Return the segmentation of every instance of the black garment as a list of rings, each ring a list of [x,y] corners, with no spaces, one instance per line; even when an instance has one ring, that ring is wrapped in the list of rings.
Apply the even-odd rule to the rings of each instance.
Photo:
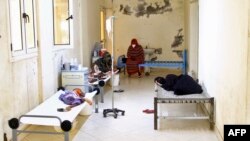
[[[174,94],[178,95],[195,94],[202,93],[203,91],[201,87],[193,78],[188,75],[180,75],[178,78],[178,79],[175,84],[173,90],[174,88]]]
[[[165,90],[169,91],[173,91],[174,90],[174,86],[176,83],[178,79],[178,76],[173,74],[170,74],[166,76],[165,80],[166,82],[163,86]]]
[[[111,57],[110,53],[106,52],[105,52],[102,58],[99,58],[99,59],[95,61],[95,63],[98,67],[101,72],[105,73],[109,71],[111,71],[112,60]]]

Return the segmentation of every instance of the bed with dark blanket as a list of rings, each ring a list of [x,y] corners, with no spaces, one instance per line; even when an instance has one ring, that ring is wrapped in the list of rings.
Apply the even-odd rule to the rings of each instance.
[[[163,79],[156,78],[155,81],[158,79],[158,82],[161,82],[163,85],[157,87],[157,94],[155,98],[154,99],[154,129],[157,130],[158,128],[158,120],[163,118],[166,119],[204,119],[209,120],[210,124],[210,128],[213,128],[214,124],[214,97],[209,96],[206,92],[204,92],[200,85],[196,82],[189,76],[185,75],[181,75],[176,77],[175,75],[167,75],[165,80]],[[159,105],[162,104],[189,104],[191,103],[198,105],[197,104],[202,107],[204,114],[200,115],[186,116],[182,116],[164,115],[160,114]],[[208,108],[204,106],[205,103],[209,104],[208,110],[206,109]]]

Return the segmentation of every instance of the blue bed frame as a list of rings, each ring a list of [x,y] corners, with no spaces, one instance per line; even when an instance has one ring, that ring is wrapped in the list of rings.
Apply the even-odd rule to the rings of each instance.
[[[182,73],[185,74],[187,74],[187,51],[185,48],[182,52],[182,61],[145,61],[144,64],[139,64],[139,68],[144,67],[148,67],[163,68],[171,68],[176,69],[180,68],[182,69]]]

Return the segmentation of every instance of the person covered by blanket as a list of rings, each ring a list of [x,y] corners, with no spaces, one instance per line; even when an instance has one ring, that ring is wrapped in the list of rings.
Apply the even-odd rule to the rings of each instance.
[[[188,75],[182,74],[178,76],[174,74],[168,74],[165,78],[161,77],[156,77],[154,80],[155,84],[161,87],[167,91],[174,91],[174,94],[177,95],[197,94],[201,94],[203,91],[202,87],[190,76]]]
[[[127,58],[126,62],[127,72],[130,78],[131,74],[132,75],[137,73],[139,78],[141,77],[141,73],[139,68],[139,64],[145,63],[144,62],[144,52],[142,47],[135,38],[131,40],[131,43],[129,47],[128,46],[127,54]]]
[[[73,91],[64,90],[64,93],[59,96],[59,99],[63,102],[68,105],[65,109],[62,110],[65,111],[70,111],[72,108],[77,106],[85,102],[86,102],[90,105],[92,105],[92,100],[91,100],[87,98],[85,98],[85,94],[80,88],[76,88],[74,89],[73,90]]]

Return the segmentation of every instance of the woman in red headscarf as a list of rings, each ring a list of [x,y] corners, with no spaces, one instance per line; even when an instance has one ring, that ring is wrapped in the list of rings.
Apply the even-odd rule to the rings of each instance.
[[[128,49],[127,54],[127,59],[126,63],[127,71],[128,75],[130,76],[136,73],[138,73],[138,77],[141,77],[141,73],[139,69],[139,66],[137,65],[144,63],[144,54],[142,46],[138,44],[137,40],[136,39],[132,39],[131,42],[131,44]]]

